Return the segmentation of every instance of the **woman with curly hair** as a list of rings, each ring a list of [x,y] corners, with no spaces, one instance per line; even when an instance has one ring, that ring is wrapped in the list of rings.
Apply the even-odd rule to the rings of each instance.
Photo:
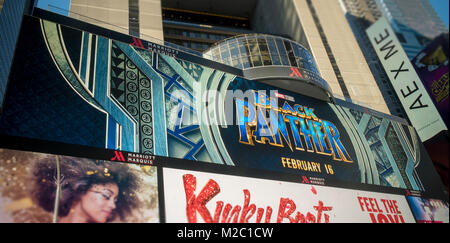
[[[122,220],[139,204],[135,192],[138,187],[138,177],[132,173],[127,165],[104,161],[97,161],[79,158],[54,156],[55,160],[51,159],[44,160],[37,163],[34,172],[36,187],[33,195],[36,202],[46,211],[54,213],[54,221],[78,223],[87,222],[96,223],[109,222],[114,220],[118,217]]]

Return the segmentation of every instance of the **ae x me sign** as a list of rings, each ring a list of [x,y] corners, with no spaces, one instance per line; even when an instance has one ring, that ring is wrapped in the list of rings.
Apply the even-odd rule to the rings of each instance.
[[[421,140],[425,141],[431,138],[442,130],[447,130],[446,126],[428,94],[415,70],[402,47],[388,21],[385,18],[381,18],[366,30],[366,32],[376,52],[378,57],[382,64],[406,112],[411,123],[416,129]]]

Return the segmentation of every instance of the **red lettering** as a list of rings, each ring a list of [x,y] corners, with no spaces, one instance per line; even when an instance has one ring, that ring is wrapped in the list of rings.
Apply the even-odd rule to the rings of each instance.
[[[242,223],[248,223],[249,218],[251,218],[255,212],[256,211],[256,207],[255,204],[251,204],[249,207],[250,197],[250,192],[246,189],[242,191],[244,191],[244,204],[239,222]],[[247,215],[250,211],[250,213],[247,217]]]
[[[364,199],[364,204],[368,212],[372,212],[371,208],[369,208],[368,198],[366,197],[362,198]]]
[[[383,203],[386,210],[386,212],[396,213],[397,214],[401,214],[401,213],[398,208],[398,206],[396,200],[389,200],[381,199],[381,200]]]
[[[305,216],[299,212],[297,212],[295,218],[291,217],[291,214],[295,212],[296,207],[295,203],[289,198],[281,198],[278,212],[277,223],[281,223],[284,219],[288,219],[292,223],[299,223],[297,222],[303,223],[307,222],[312,223],[320,223],[322,219],[322,213],[326,211],[331,211],[333,207],[324,206],[323,202],[319,200],[318,206],[314,206],[314,208],[317,212],[317,217],[313,214],[309,212]],[[324,222],[329,224],[329,215],[324,214]]]
[[[392,216],[391,214],[387,214],[387,216],[381,213],[378,214],[376,218],[375,219],[375,215],[373,213],[369,213],[372,223],[405,223],[404,219],[403,219],[402,215],[396,215]]]
[[[266,214],[264,223],[270,223],[270,221],[273,209],[269,206],[267,206],[266,210]],[[264,209],[262,208],[258,208],[257,211],[257,216],[256,223],[261,223],[262,218],[264,213]]]
[[[258,208],[257,213],[257,218],[256,223],[260,223],[264,212],[264,209],[262,208]]]
[[[308,212],[306,216],[306,222],[309,223],[307,222],[312,223],[316,223],[316,219],[314,215]]]
[[[381,199],[382,202],[387,213],[388,212],[389,212],[388,208],[386,204],[386,200],[385,199]]]
[[[278,212],[277,223],[281,223],[284,218],[290,219],[288,220],[292,223],[296,220],[289,216],[295,211],[296,207],[296,206],[294,202],[288,198],[281,198],[280,201],[279,208]],[[287,208],[287,213],[286,211]]]
[[[197,188],[196,177],[190,174],[184,174],[183,180],[186,198],[186,214],[188,222],[193,223],[197,223],[197,212],[206,223],[218,223],[219,221],[223,223],[248,223],[255,213],[257,214],[256,219],[256,223],[261,223],[265,210],[265,223],[270,223],[273,209],[269,206],[265,208],[257,208],[255,204],[251,203],[250,191],[246,189],[243,190],[244,194],[244,203],[242,207],[238,205],[232,206],[229,202],[224,206],[224,201],[217,201],[214,213],[214,217],[212,217],[206,205],[210,200],[220,193],[220,188],[217,182],[211,179],[207,182],[198,195],[194,194]],[[296,209],[296,205],[294,201],[288,198],[280,198],[279,208],[276,222],[281,223],[284,219],[288,219],[292,223],[303,223],[307,222],[314,223],[319,223],[324,219],[325,224],[329,222],[329,216],[325,212],[333,210],[331,206],[324,206],[323,202],[319,200],[318,205],[313,207],[317,212],[317,216],[310,212],[306,213],[306,217],[300,212],[296,212],[295,219],[292,215]]]
[[[294,223],[306,223],[306,220],[304,215],[299,212],[297,212]]]
[[[196,197],[194,193],[196,189],[196,179],[193,175],[187,174],[183,176],[183,180],[185,189],[186,199],[186,210],[188,222],[193,223],[197,223],[197,211],[206,223],[212,223],[213,220],[209,211],[206,207],[207,202],[208,202],[220,192],[220,188],[218,184],[213,180],[209,180],[205,186],[201,191],[197,197]]]
[[[387,204],[391,213],[394,213],[395,212],[395,208],[391,200],[386,200],[387,202]]]
[[[266,210],[266,214],[265,223],[270,223],[270,221],[272,213],[272,208],[269,206],[267,206]]]
[[[383,213],[383,212],[380,208],[378,204],[376,199],[374,199],[376,207],[378,212]]]
[[[217,203],[216,201],[216,208],[213,221],[214,223],[218,223],[219,221],[220,216],[222,208],[224,204],[222,201],[218,201]]]
[[[312,186],[311,185],[311,190],[313,194],[317,195],[317,193],[316,189]]]
[[[393,202],[395,213],[400,214],[401,214],[401,213],[398,208],[397,201],[395,200],[393,200]]]
[[[390,222],[393,223],[400,223],[399,220],[400,218],[401,223],[405,223],[403,217],[400,215],[395,215],[393,216],[389,214],[387,216]]]
[[[388,219],[385,215],[380,213],[380,214],[377,215],[377,219],[379,223],[389,223],[389,220]]]
[[[222,217],[221,223],[222,221],[222,223],[225,222],[227,217],[229,213],[232,208],[233,207],[229,204],[226,204],[226,205],[223,212]]]
[[[327,211],[331,211],[332,209],[333,208],[328,206],[324,206],[323,202],[319,200],[318,205],[319,206],[314,206],[314,209],[317,210],[317,223],[320,223],[321,221],[322,212]],[[324,214],[325,218],[325,223],[329,223],[329,219],[328,215]]]
[[[241,207],[239,206],[235,206],[232,211],[229,217],[228,216],[229,213],[232,207],[230,204],[227,204],[225,207],[222,217],[222,219],[221,223],[230,223],[233,216],[234,214],[233,222],[231,223],[237,223],[237,222]]]
[[[377,212],[377,210],[373,207],[375,206],[373,202],[375,200],[373,198],[369,198],[369,202],[371,207],[373,211],[373,212]]]
[[[362,203],[363,198],[361,197],[357,197],[362,211],[364,212],[365,211],[363,205],[363,201]]]

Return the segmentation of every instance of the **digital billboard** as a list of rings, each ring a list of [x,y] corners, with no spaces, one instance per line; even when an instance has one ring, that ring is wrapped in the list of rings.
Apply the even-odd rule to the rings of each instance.
[[[163,172],[166,215],[167,222],[198,223],[202,222],[209,223],[351,223],[414,223],[415,221],[404,196],[327,187],[320,186],[241,177],[175,169],[164,168]]]
[[[449,62],[449,48],[448,33],[446,38],[444,34],[437,37],[428,45],[411,61],[416,71],[420,77],[425,88],[432,99],[442,118],[447,126],[449,125]]]
[[[0,156],[0,222],[5,223],[94,223],[117,222],[160,222],[156,167],[148,165],[138,165],[53,154],[7,149],[1,148]]]
[[[442,200],[432,199],[428,199],[420,197],[412,196],[408,196],[407,199],[417,223],[449,223],[449,207],[448,203]]]
[[[55,223],[119,223],[123,222],[208,223],[345,223],[349,222],[370,223],[412,223],[421,220],[424,202],[435,207],[427,211],[426,217],[432,217],[433,222],[448,222],[448,203],[441,200],[429,200],[415,196],[408,196],[408,201],[414,212],[414,217],[409,207],[404,192],[399,191],[392,193],[375,188],[379,192],[355,189],[323,186],[313,181],[302,181],[283,178],[274,174],[262,179],[261,174],[240,170],[226,170],[232,167],[207,163],[191,171],[191,162],[186,160],[128,152],[41,141],[43,146],[36,146],[36,141],[22,138],[2,137],[10,140],[10,143],[1,142],[0,154],[0,222]],[[48,150],[50,145],[58,146],[59,153],[46,153],[41,150]]]
[[[136,38],[100,29],[63,16],[58,16],[39,10],[40,17],[24,16],[0,119],[0,133],[5,135],[142,154],[182,159],[190,162],[189,166],[196,167],[205,162],[245,170],[263,171],[267,173],[284,174],[336,186],[349,185],[356,188],[365,185],[415,190],[445,198],[446,194],[415,129],[400,119],[357,106],[323,101],[248,79],[237,69]]]

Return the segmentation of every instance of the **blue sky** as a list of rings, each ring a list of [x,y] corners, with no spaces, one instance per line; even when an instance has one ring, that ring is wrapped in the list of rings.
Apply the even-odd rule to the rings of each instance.
[[[64,15],[68,15],[68,13],[67,11],[63,11],[65,10],[69,10],[70,0],[38,0],[37,7],[54,12]],[[60,9],[65,9],[63,10]]]
[[[446,25],[447,29],[449,28],[449,0],[430,0],[430,4],[431,3],[445,25]]]
[[[69,10],[69,8],[70,0],[38,0],[38,7],[45,9],[48,9],[48,5],[52,5],[48,10],[52,11],[57,12],[61,14],[67,15],[67,11],[63,11],[56,8],[52,6],[55,6],[59,8]],[[429,0],[440,17],[448,29],[449,27],[449,0]]]

